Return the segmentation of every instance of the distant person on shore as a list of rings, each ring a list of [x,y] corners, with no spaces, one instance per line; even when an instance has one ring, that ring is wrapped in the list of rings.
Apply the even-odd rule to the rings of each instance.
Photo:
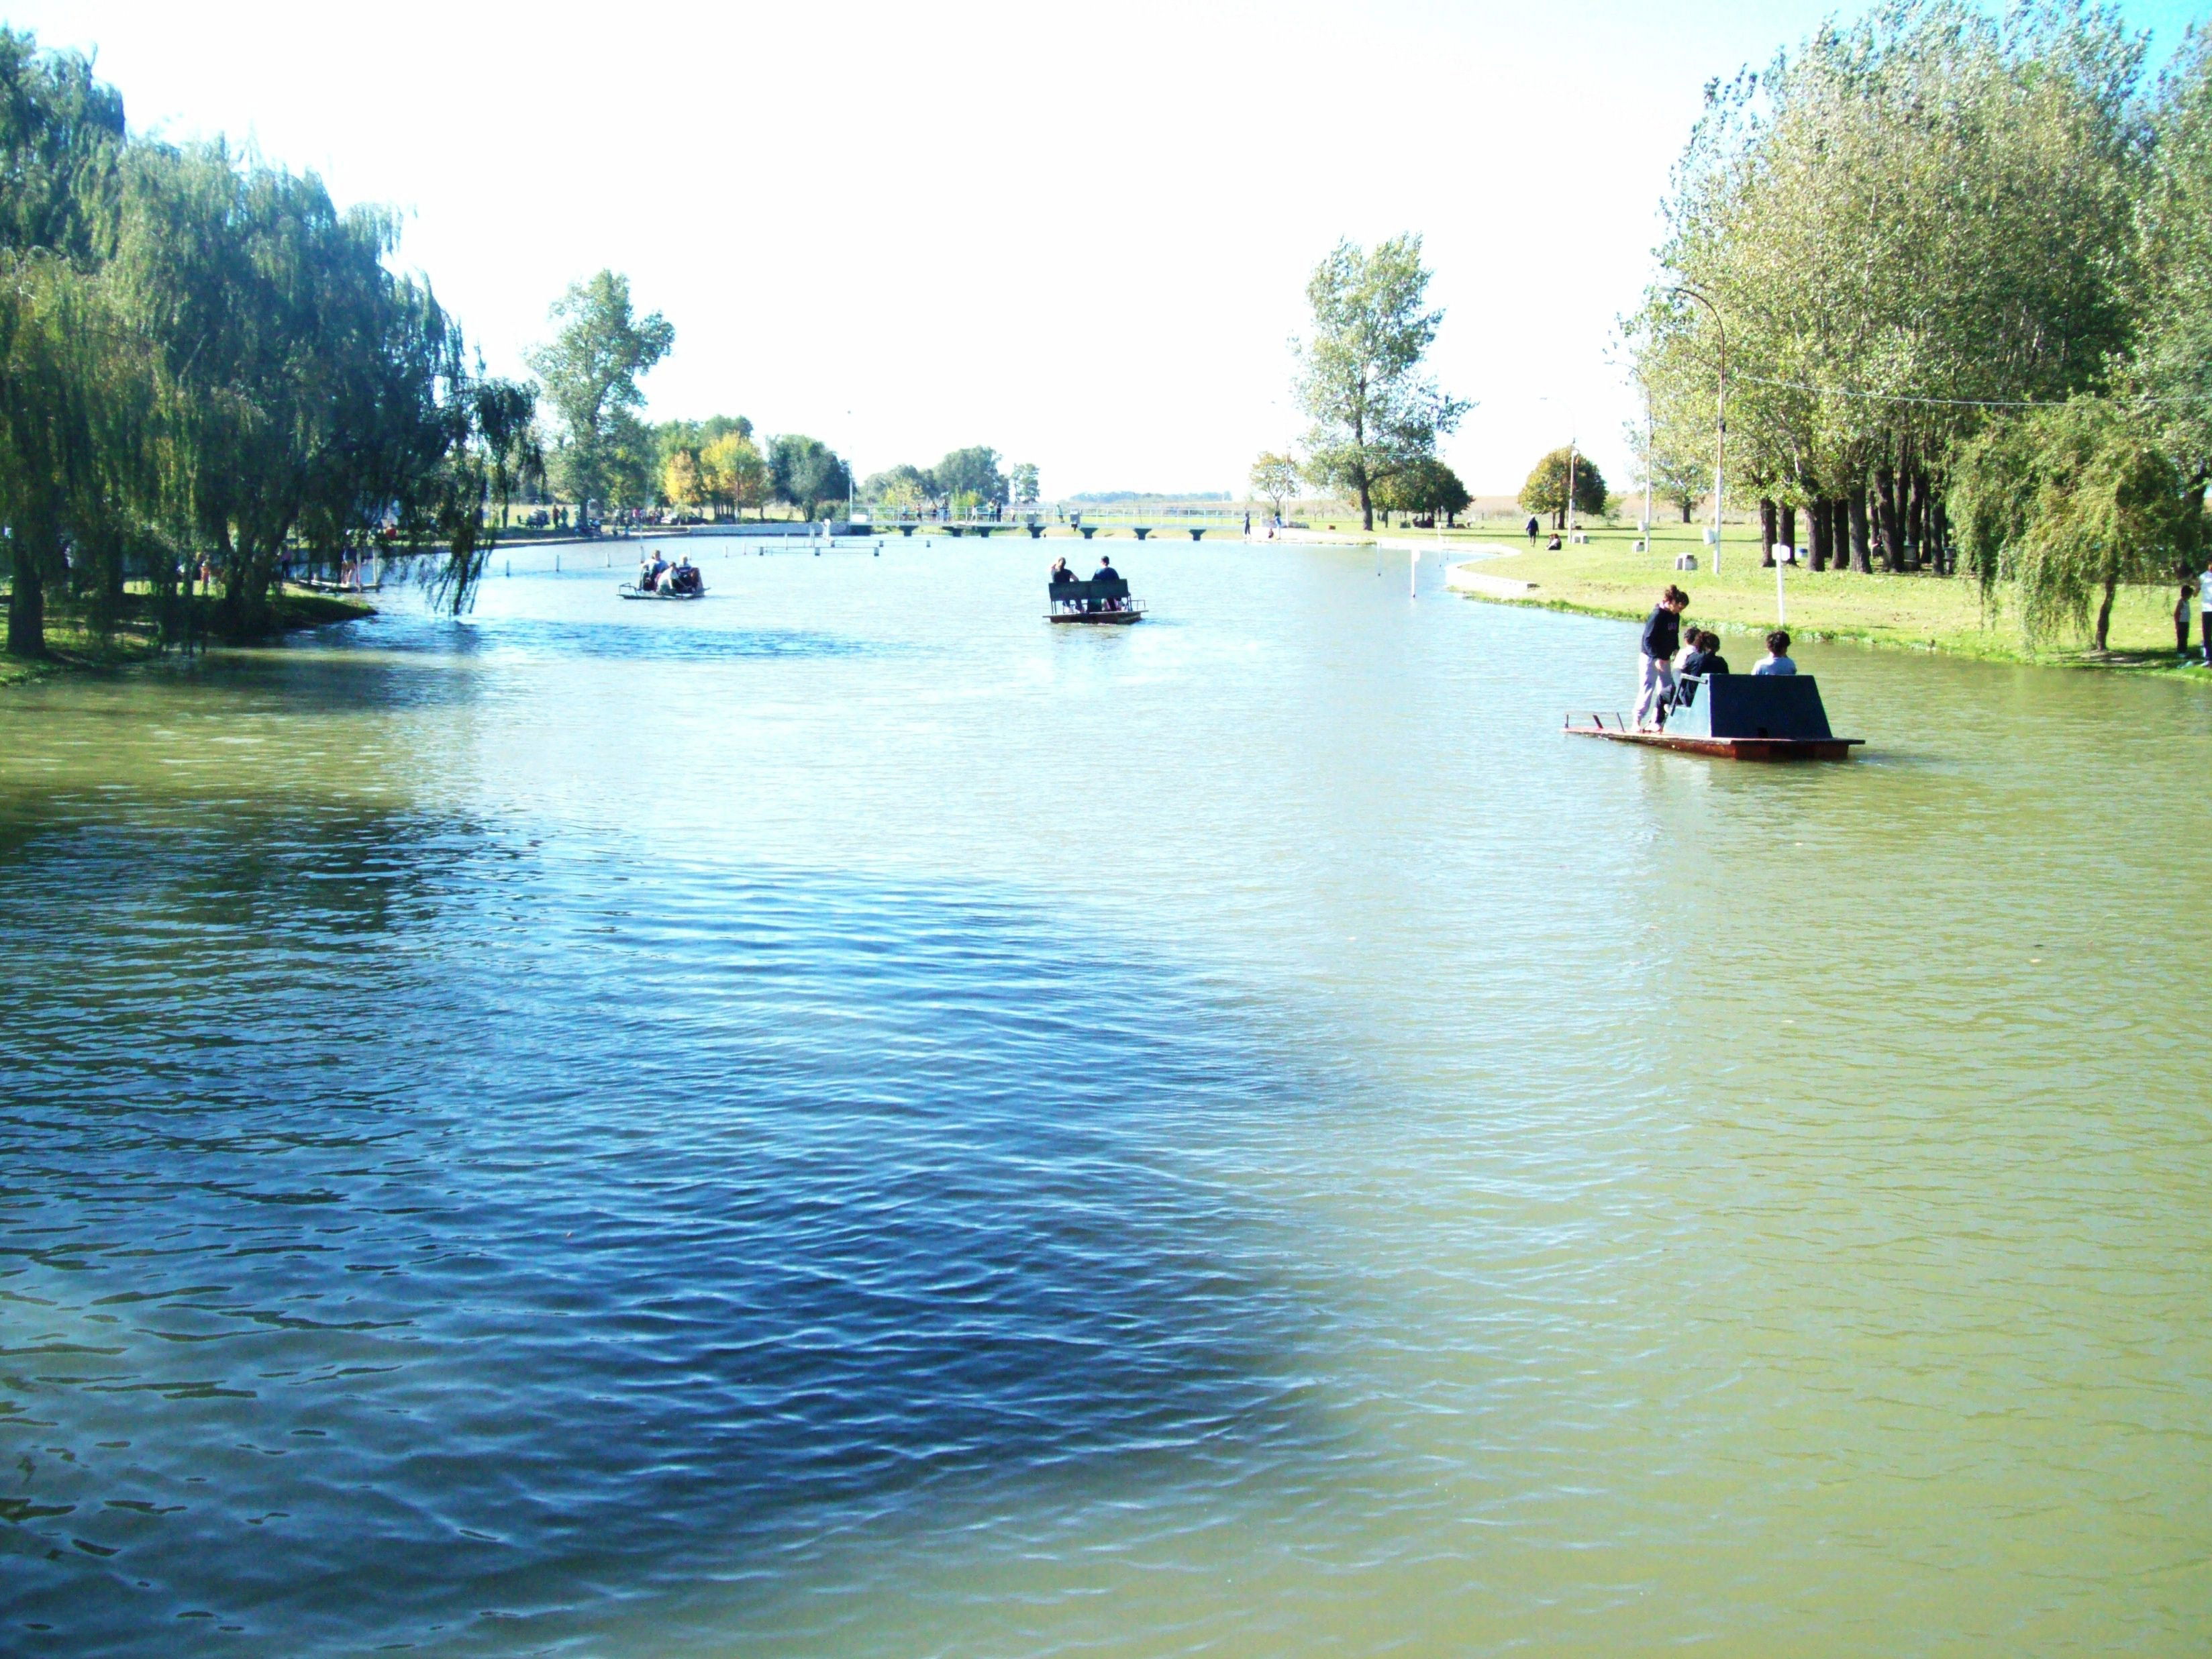
[[[1638,690],[1634,718],[1638,730],[1649,730],[1663,722],[1663,710],[1671,701],[1674,685],[1672,660],[1680,643],[1680,618],[1688,602],[1688,595],[1676,586],[1667,586],[1644,625],[1640,641]]]
[[[1778,629],[1766,635],[1765,641],[1768,654],[1757,664],[1753,671],[1755,675],[1794,676],[1798,672],[1796,664],[1787,654],[1791,642],[1790,635],[1785,631]]]
[[[2199,574],[2200,623],[2204,663],[2207,669],[2212,669],[2212,556],[2208,556],[2205,569]]]
[[[1528,519],[1525,528],[1527,537],[1533,548],[1540,533],[1540,526],[1538,518],[1533,514]]]

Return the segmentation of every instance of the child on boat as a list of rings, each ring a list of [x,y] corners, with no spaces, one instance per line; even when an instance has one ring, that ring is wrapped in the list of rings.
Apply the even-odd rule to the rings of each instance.
[[[1796,664],[1787,654],[1790,643],[1790,636],[1786,631],[1778,629],[1768,634],[1765,638],[1768,654],[1756,665],[1753,672],[1756,675],[1794,676],[1797,672]]]

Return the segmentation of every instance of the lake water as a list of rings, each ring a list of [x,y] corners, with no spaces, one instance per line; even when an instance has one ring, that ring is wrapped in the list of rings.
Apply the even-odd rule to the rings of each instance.
[[[0,1650],[11,1654],[1217,1654],[2201,1652],[2212,1640],[2212,694],[2205,687],[1811,646],[1799,653],[1863,757],[1827,768],[1740,766],[1562,738],[1561,712],[1626,702],[1630,625],[1464,602],[1369,551],[1115,544],[1152,618],[1131,630],[1048,628],[1036,547],[948,543],[759,557],[709,542],[705,604],[621,605],[608,569],[495,578],[466,622],[392,613],[283,650],[0,693]]]

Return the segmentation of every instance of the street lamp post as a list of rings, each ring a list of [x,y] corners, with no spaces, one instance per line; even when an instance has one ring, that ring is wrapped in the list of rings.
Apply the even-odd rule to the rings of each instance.
[[[1719,337],[1718,386],[1717,404],[1717,447],[1714,531],[1714,574],[1717,576],[1721,570],[1721,541],[1724,492],[1725,444],[1726,348],[1725,326],[1717,308],[1710,299],[1693,289],[1679,286],[1669,292],[1684,295],[1705,307],[1713,316]]]

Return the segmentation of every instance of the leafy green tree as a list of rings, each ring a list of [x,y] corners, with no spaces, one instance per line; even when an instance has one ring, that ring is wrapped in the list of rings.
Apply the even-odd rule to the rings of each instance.
[[[1573,469],[1572,506],[1575,512],[1593,517],[1603,513],[1608,490],[1601,473],[1587,455],[1564,447],[1543,456],[1530,472],[1518,496],[1521,508],[1533,514],[1551,516],[1556,529],[1565,529],[1569,501],[1568,471],[1571,452]]]
[[[1470,503],[1472,498],[1456,473],[1448,465],[1433,458],[1424,458],[1383,481],[1376,492],[1376,506],[1383,511],[1431,517],[1442,514],[1449,525]]]
[[[468,609],[486,570],[517,487],[544,465],[537,434],[535,386],[480,375],[457,388],[445,407],[447,447],[435,465],[406,492],[404,511],[410,544],[438,550],[423,573],[432,605],[458,616]]]
[[[1009,474],[1012,501],[1017,505],[1033,506],[1039,501],[1041,495],[1041,475],[1039,468],[1034,463],[1022,463],[1014,465]]]
[[[932,470],[933,494],[943,500],[963,495],[970,499],[971,507],[1005,504],[1010,497],[1009,480],[999,467],[1000,456],[994,448],[978,446],[951,451]]]
[[[1313,425],[1307,440],[1311,475],[1356,499],[1366,529],[1373,529],[1373,491],[1381,482],[1433,453],[1438,437],[1454,429],[1469,405],[1442,392],[1423,370],[1443,313],[1425,308],[1430,274],[1420,264],[1421,239],[1409,233],[1376,246],[1371,255],[1349,241],[1341,242],[1315,268],[1306,290],[1312,317],[1310,336],[1296,345],[1299,361],[1298,396]]]
[[[761,508],[768,496],[768,464],[751,438],[750,422],[739,422],[711,438],[698,453],[702,484],[709,498],[736,517],[748,507]]]
[[[818,440],[802,434],[785,434],[771,439],[768,457],[769,488],[775,498],[797,509],[802,518],[811,520],[824,503],[842,500],[850,489],[848,468],[836,453]]]
[[[1293,456],[1264,450],[1255,459],[1248,473],[1248,484],[1254,495],[1270,501],[1274,517],[1281,519],[1289,502],[1296,498],[1302,486],[1301,471]]]
[[[44,655],[46,585],[62,574],[72,502],[97,501],[101,394],[114,385],[117,355],[104,349],[106,300],[96,272],[111,210],[112,181],[125,128],[122,102],[113,89],[93,80],[89,64],[79,55],[40,52],[32,36],[0,27],[0,518],[5,518],[10,586],[7,649],[18,655]]]
[[[927,473],[909,464],[901,464],[872,476],[860,486],[861,497],[871,503],[903,512],[918,510],[934,495],[933,487]]]
[[[549,313],[558,327],[554,340],[530,352],[527,362],[544,384],[545,398],[560,423],[555,460],[556,480],[578,503],[635,501],[649,495],[658,458],[656,445],[634,414],[644,400],[637,380],[665,357],[674,341],[674,329],[657,313],[636,315],[627,276],[605,270],[568,289]]]
[[[1997,16],[1958,0],[1881,5],[1858,23],[1827,25],[1764,70],[1709,89],[1708,106],[1678,167],[1660,277],[1629,331],[1664,451],[1685,457],[1711,450],[1722,326],[1729,364],[1728,466],[1730,489],[1814,509],[1815,562],[1834,524],[1846,526],[1854,568],[1948,540],[1943,487],[1954,454],[1984,422],[1988,403],[2059,400],[2100,386],[2128,344],[2135,212],[2146,155],[2136,103],[2142,48],[2110,12],[2061,0],[2031,0]]]
[[[2157,445],[2155,416],[2112,398],[2087,396],[1994,421],[1967,446],[1959,459],[1954,495],[1967,562],[1989,595],[2004,580],[2016,586],[2022,634],[2033,644],[2071,629],[2090,631],[2096,648],[2106,649],[2114,597],[2121,584],[2165,584],[2174,568],[2200,568],[2205,538],[2203,487]]]

